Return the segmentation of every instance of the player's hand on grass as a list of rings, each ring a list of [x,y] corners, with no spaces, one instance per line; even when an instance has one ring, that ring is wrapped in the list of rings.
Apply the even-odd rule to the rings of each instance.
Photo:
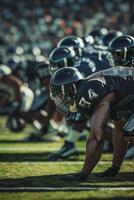
[[[88,177],[88,174],[83,172],[78,172],[80,173],[70,174],[72,175],[67,175],[61,178],[61,180],[67,182],[78,181],[82,181]]]
[[[120,169],[120,168],[113,165],[112,166],[107,169],[107,170],[102,173],[96,176],[101,177],[113,177],[117,175]]]

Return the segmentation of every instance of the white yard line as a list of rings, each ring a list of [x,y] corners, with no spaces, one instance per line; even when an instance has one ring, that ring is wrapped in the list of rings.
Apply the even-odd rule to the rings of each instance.
[[[32,161],[28,161],[24,162],[26,161],[10,162],[11,161],[7,162],[1,162],[0,160],[0,165],[3,164],[18,165],[18,164],[23,165],[35,164],[42,165],[47,165],[51,164],[60,165],[73,165],[71,164],[75,165],[79,165],[83,164],[83,161],[38,161],[40,162],[36,161],[38,162]],[[98,165],[99,164],[103,164],[101,165],[106,164],[110,164],[113,162],[111,161],[99,161]],[[124,161],[124,164],[128,164],[133,163],[133,161]]]
[[[60,165],[73,165],[71,164],[76,165],[84,164],[83,163],[83,161],[77,161],[79,162],[75,161],[53,161],[55,162],[49,161],[51,162],[47,161],[38,161],[40,162],[36,161],[38,162],[32,161],[25,161],[27,162],[24,161],[20,162],[22,161],[15,162],[17,161],[13,162],[9,162],[11,161],[7,162],[0,162],[0,166],[2,164],[9,164],[13,165],[11,164],[16,165],[20,164],[23,165],[35,164],[40,165],[47,165],[51,164]],[[100,161],[101,162],[98,162],[102,164],[102,162],[103,162],[104,165],[105,160],[104,163],[103,161]],[[108,163],[110,162],[105,162]]]
[[[42,161],[37,162],[33,161],[28,161],[24,162],[25,161],[21,162],[0,162],[0,164],[22,164],[20,165],[24,164],[22,165],[28,165],[32,163],[33,164],[48,165],[49,164],[64,165],[73,165],[71,164],[76,165],[84,164],[83,163],[83,161],[77,161],[79,162],[73,161],[58,161],[50,162],[52,161],[48,162],[50,161],[44,161],[40,162]],[[105,161],[101,161],[98,163],[103,164],[105,163]],[[107,162],[106,160],[106,163],[111,163],[109,161]]]
[[[4,192],[8,191],[10,192],[25,191],[86,191],[84,190],[89,191],[95,190],[104,191],[127,191],[134,190],[134,187],[0,187],[0,192]]]
[[[50,151],[48,152],[53,151],[58,151],[59,149],[60,148],[50,147],[46,148],[44,147],[34,147],[36,146],[32,147],[12,147],[14,146],[10,147],[6,147],[2,146],[4,147],[0,147],[0,150],[1,152],[6,151],[28,151],[26,152],[31,151]],[[79,148],[79,151],[85,151],[85,148]]]

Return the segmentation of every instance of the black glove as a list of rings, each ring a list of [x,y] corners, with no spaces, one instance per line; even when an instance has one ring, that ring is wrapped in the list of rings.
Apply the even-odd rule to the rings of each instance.
[[[62,181],[68,182],[77,181],[81,181],[87,178],[88,176],[88,174],[83,172],[78,172],[80,173],[70,174],[72,175],[67,175],[61,178]]]
[[[120,167],[117,167],[113,165],[112,166],[102,173],[96,176],[103,177],[113,177],[117,175],[120,169]]]

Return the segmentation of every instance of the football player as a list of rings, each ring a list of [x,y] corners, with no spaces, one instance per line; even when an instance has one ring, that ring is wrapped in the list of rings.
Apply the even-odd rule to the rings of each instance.
[[[129,35],[121,35],[123,36],[119,36],[113,39],[110,43],[108,47],[108,50],[112,53],[114,61],[116,66],[122,66],[133,67],[134,65],[134,37],[133,37]]]
[[[44,140],[44,136],[48,133],[48,129],[50,124],[49,122],[51,118],[55,118],[54,115],[55,115],[56,107],[52,100],[50,99],[49,92],[50,73],[49,70],[49,63],[46,59],[46,61],[39,64],[40,65],[33,66],[34,69],[29,73],[32,73],[30,77],[30,80],[31,78],[33,83],[34,81],[35,76],[36,78],[39,82],[38,87],[36,87],[34,91],[35,95],[34,101],[30,110],[29,115],[27,112],[24,116],[30,119],[33,118],[35,119],[35,122],[34,126],[37,126],[37,131],[32,132],[29,136],[24,139],[24,140],[29,141],[39,141]],[[55,120],[57,119],[57,123],[62,121],[63,116],[60,112],[58,116]]]
[[[32,91],[28,86],[28,85],[21,80],[15,76],[13,75],[11,70],[8,66],[4,65],[0,65],[0,94],[1,92],[0,98],[1,114],[8,114],[10,115],[8,121],[8,122],[10,121],[11,122],[11,118],[13,119],[16,114],[22,112],[29,112],[30,109],[32,105],[34,99],[34,95]],[[17,120],[21,128],[19,129],[22,129],[24,120]],[[18,127],[15,120],[13,120],[16,128],[17,129]],[[12,127],[11,123],[8,124]],[[4,109],[7,108],[9,109]]]
[[[86,77],[94,72],[109,68],[109,65],[104,61],[100,60],[96,57],[91,57],[90,59],[87,57],[83,57],[77,60],[77,56],[74,50],[75,49],[69,48],[66,46],[61,46],[59,47],[54,49],[51,53],[49,57],[50,65],[50,71],[52,74],[57,70],[64,67],[71,66],[75,67],[76,68]],[[79,139],[81,132],[82,132],[86,133],[87,127],[87,120],[86,118],[82,116],[80,112],[75,112],[77,113],[69,113],[67,119],[69,121],[69,125],[71,122],[72,129],[70,129],[70,132],[61,150],[53,154],[48,157],[48,160],[53,160],[66,158],[72,156],[78,155],[78,151],[75,146],[75,142]],[[109,135],[111,135],[112,129],[113,128],[109,127]],[[58,105],[59,111],[63,109]]]
[[[108,47],[109,43],[116,37],[122,36],[124,34],[120,31],[110,30],[107,34],[103,36],[102,40],[102,44],[106,47]]]
[[[129,35],[121,35],[123,36],[118,36],[109,43],[109,47],[108,48],[111,53],[112,53],[115,64],[115,65],[119,66],[119,65],[123,66],[132,67],[134,66],[134,37],[133,37]],[[133,145],[132,148],[130,143],[130,147],[127,152],[125,156],[125,159],[130,159],[134,157],[134,149]],[[117,140],[117,136],[118,135],[114,136],[114,133],[113,136],[114,137],[116,137],[116,141],[114,138],[115,143]]]
[[[69,36],[67,36],[60,40],[57,46],[59,47],[63,46],[67,46],[73,48],[76,54],[76,58],[78,59],[88,58],[95,57],[100,60],[107,62],[107,63],[109,66],[113,66],[114,65],[113,60],[111,54],[107,49],[107,48],[101,45],[95,45],[89,41],[89,43],[86,43],[86,46],[84,42],[86,38],[90,37],[89,36],[85,36],[85,38],[83,39],[77,36],[71,35]]]
[[[116,68],[105,70],[99,73],[96,73],[84,79],[81,73],[75,68],[69,67],[60,69],[55,72],[51,78],[50,83],[51,95],[54,101],[60,101],[64,106],[66,112],[72,111],[72,107],[75,112],[80,111],[86,117],[91,119],[91,128],[90,130],[91,134],[87,140],[86,151],[86,155],[84,163],[82,170],[78,173],[66,177],[62,180],[75,181],[80,181],[88,177],[100,159],[102,152],[105,137],[104,130],[109,120],[114,120],[115,127],[114,132],[120,136],[120,140],[118,140],[118,145],[114,148],[118,148],[118,155],[113,155],[113,163],[108,172],[112,169],[112,175],[117,174],[123,161],[123,159],[127,149],[127,141],[132,139],[133,133],[133,115],[134,93],[134,82],[133,78],[134,74],[134,70],[127,68],[126,69],[120,68],[116,69]]]

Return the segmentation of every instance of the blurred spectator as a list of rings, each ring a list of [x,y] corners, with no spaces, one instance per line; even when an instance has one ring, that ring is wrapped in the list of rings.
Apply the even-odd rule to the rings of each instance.
[[[113,29],[120,30],[125,33],[134,34],[134,25],[133,21],[134,13],[133,14],[134,0],[111,0],[113,1],[105,0],[76,0],[35,0],[34,1],[28,0],[27,1],[21,0],[1,0],[0,13],[0,45],[4,45],[8,44],[8,46],[23,45],[27,44],[32,45],[36,45],[43,50],[45,55],[48,55],[51,50],[55,47],[58,40],[62,37],[69,34],[75,34],[79,36],[82,36],[91,31],[95,27],[99,28],[103,26],[109,29]]]

